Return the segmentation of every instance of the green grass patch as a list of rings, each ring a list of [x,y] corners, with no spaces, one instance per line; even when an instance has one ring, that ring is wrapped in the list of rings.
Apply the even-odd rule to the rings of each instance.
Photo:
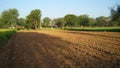
[[[16,30],[3,29],[0,29],[0,47],[5,45],[11,37],[12,35],[16,33]]]
[[[41,28],[41,30],[61,30],[61,28]]]
[[[69,28],[65,28],[65,30],[69,30],[78,31],[102,31],[115,32],[120,32],[120,27],[86,27],[82,28],[78,27],[71,27],[73,28],[67,27]]]

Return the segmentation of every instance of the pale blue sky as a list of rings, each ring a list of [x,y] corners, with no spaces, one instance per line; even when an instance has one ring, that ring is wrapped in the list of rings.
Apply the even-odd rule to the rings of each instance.
[[[120,4],[120,0],[0,0],[0,13],[4,10],[6,10],[10,8],[14,8],[18,9],[19,13],[19,17],[23,17],[24,18],[29,14],[31,10],[36,9],[40,9],[42,13],[42,18],[47,17],[49,17],[53,19],[54,18],[60,17],[64,17],[67,14],[73,14],[78,15],[78,16],[83,14],[87,14],[91,17],[95,17],[93,18],[100,16],[109,16],[110,14],[110,8],[116,6],[116,4]]]

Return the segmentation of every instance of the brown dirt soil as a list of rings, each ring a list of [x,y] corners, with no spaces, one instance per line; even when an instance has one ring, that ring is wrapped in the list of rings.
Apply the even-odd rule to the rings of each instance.
[[[18,32],[10,39],[8,43],[4,48],[0,48],[0,68],[120,68],[120,33],[118,32],[91,32],[69,31],[53,30],[41,30],[37,31],[22,31]]]

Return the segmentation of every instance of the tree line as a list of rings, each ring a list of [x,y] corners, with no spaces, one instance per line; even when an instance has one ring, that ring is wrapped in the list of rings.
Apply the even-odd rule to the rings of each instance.
[[[64,27],[99,27],[114,26],[120,26],[120,5],[117,5],[117,8],[113,8],[111,9],[111,13],[109,17],[101,16],[96,18],[88,17],[90,16],[86,14],[77,16],[77,15],[72,14],[68,14],[61,18],[56,18],[52,20],[48,17],[45,17],[42,21],[41,19],[42,13],[41,15],[41,10],[39,9],[35,9],[30,12],[26,17],[27,18],[18,18],[19,14],[17,9],[14,8],[12,9],[5,10],[1,13],[0,18],[0,28],[22,28],[33,29],[37,29],[43,27],[56,27],[64,29]]]

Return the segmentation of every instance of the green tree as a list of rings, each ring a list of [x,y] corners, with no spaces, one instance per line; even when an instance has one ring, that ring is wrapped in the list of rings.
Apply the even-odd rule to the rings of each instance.
[[[66,22],[64,18],[62,18],[61,21],[62,25],[61,23],[61,28],[64,29]]]
[[[26,20],[23,18],[19,18],[17,24],[19,26],[24,26],[24,28],[26,24]]]
[[[58,26],[57,27],[64,29],[64,28],[66,21],[65,22],[64,18],[57,18],[53,20],[54,24]]]
[[[9,14],[8,10],[4,10],[1,15],[1,23],[0,21],[1,27],[8,27],[9,21],[10,17],[9,19]]]
[[[96,20],[93,18],[89,18],[89,24],[88,22],[89,27],[92,27],[96,25]]]
[[[89,22],[89,16],[85,14],[86,15],[81,15],[78,17],[78,21],[80,26],[88,26]]]
[[[112,8],[111,11],[111,21],[112,25],[116,25],[120,26],[120,4],[119,6],[118,4],[116,9]]]
[[[72,26],[70,27],[75,26],[77,25],[78,17],[75,15],[73,14],[69,14],[65,16],[64,19],[66,22],[66,26]]]
[[[18,15],[18,10],[14,8],[13,9],[5,10],[2,12],[1,16],[1,20],[2,26],[8,27],[12,26],[10,27],[15,27],[18,19],[19,13]]]
[[[110,24],[112,26],[118,26],[119,22],[115,21],[111,21]]]
[[[107,17],[101,16],[96,18],[97,22],[97,26],[103,26],[103,27],[108,25],[109,23],[109,21]]]
[[[26,24],[25,28],[31,29],[32,27],[32,25],[33,23],[31,18],[29,14],[26,18]]]
[[[49,17],[45,17],[43,20],[43,23],[45,27],[48,27],[50,24],[51,19]]]
[[[34,9],[36,10],[32,10],[28,16],[26,17],[27,21],[27,27],[30,28],[34,29],[41,28],[41,22],[40,24],[41,16],[41,11],[38,9]]]
[[[3,28],[5,24],[3,23],[1,17],[0,18],[0,28]]]

